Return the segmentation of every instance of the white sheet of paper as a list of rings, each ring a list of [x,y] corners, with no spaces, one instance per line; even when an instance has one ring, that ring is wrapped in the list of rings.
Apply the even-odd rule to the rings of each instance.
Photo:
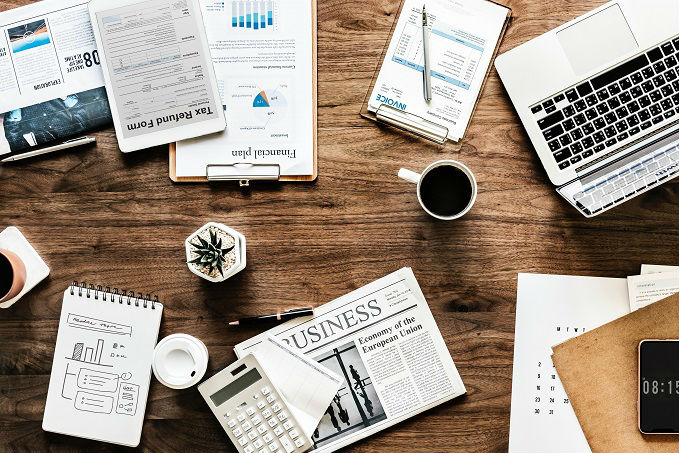
[[[591,451],[551,360],[552,346],[629,313],[626,279],[529,274],[519,274],[518,279],[514,357],[509,440],[509,453],[578,453]]]
[[[289,0],[283,4],[272,0],[227,3],[211,0],[201,0],[200,4],[227,123],[226,131],[201,138],[178,142],[176,154],[176,172],[179,177],[206,176],[206,164],[232,164],[237,163],[280,164],[280,175],[311,175],[314,169],[313,84],[313,50],[312,3],[308,0]]]
[[[292,349],[271,335],[267,335],[266,340],[258,345],[252,352],[265,370],[270,379],[286,400],[290,409],[306,435],[311,438],[322,417],[340,388],[343,381],[336,373]]]
[[[650,274],[664,272],[679,272],[679,266],[663,265],[641,264],[641,270],[640,274],[644,275],[645,274]]]
[[[134,447],[138,445],[140,441],[151,377],[151,365],[160,325],[163,306],[155,302],[154,309],[144,308],[144,304],[112,303],[110,297],[106,303],[101,295],[97,299],[67,289],[64,294],[57,337],[42,426],[47,431]]]
[[[671,295],[679,292],[679,271],[675,272],[664,272],[647,274],[636,276],[631,276],[627,278],[628,288],[629,294],[630,310],[635,311],[645,306],[658,301]]]
[[[104,86],[104,79],[99,63],[86,0],[48,0],[34,3],[0,13],[0,112],[6,112]]]
[[[484,0],[426,0],[426,8],[430,29],[429,33],[432,92],[432,101],[426,102],[423,97],[422,0],[405,0],[368,105],[370,111],[375,112],[381,104],[389,105],[419,116],[448,128],[448,139],[459,140],[465,132],[508,12],[506,7]]]

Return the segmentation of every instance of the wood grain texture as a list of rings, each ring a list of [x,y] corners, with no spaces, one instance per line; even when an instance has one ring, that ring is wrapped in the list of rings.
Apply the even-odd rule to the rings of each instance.
[[[374,124],[358,114],[399,4],[393,0],[318,0],[318,69],[319,179],[312,184],[258,184],[247,193],[232,185],[172,184],[169,179],[166,147],[125,155],[118,152],[112,128],[97,132],[97,145],[0,167],[0,226],[17,225],[49,264],[52,275],[12,308],[0,311],[0,452],[120,451],[120,447],[42,432],[41,423],[63,291],[74,279],[157,293],[166,306],[160,336],[183,331],[205,340],[210,352],[209,375],[234,360],[233,345],[259,332],[253,329],[227,329],[224,321],[302,302],[320,305],[403,266],[412,266],[467,388],[467,395],[400,424],[349,448],[355,452],[432,451],[507,451],[517,272],[538,272],[620,277],[638,273],[640,263],[675,264],[679,262],[679,183],[670,182],[596,218],[586,220],[556,194],[531,147],[495,71],[491,74],[464,140],[439,147]],[[153,382],[139,451],[168,452],[234,451],[196,390],[173,391]],[[463,220],[446,223],[428,218],[418,206],[413,187],[395,177],[400,166],[418,170],[441,157],[461,160],[473,170],[480,185],[476,205]],[[224,222],[248,237],[248,268],[219,286],[200,281],[184,267],[183,239],[195,229],[210,220]],[[511,0],[514,17],[500,50],[511,48],[599,5],[602,0]],[[0,0],[2,10],[29,3],[23,0]]]

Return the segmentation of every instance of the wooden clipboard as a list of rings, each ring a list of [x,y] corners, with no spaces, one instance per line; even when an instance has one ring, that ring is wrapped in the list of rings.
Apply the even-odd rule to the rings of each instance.
[[[413,114],[405,112],[383,104],[374,112],[370,111],[369,106],[370,98],[378,78],[396,28],[405,0],[401,0],[381,55],[364,99],[360,114],[363,118],[391,126],[429,140],[442,146],[448,139],[448,128],[442,125]],[[487,69],[483,76],[483,81],[469,116],[468,128],[487,82],[489,74],[493,69],[493,64],[512,17],[512,9],[508,6],[493,0],[486,0],[507,9],[507,14]]]
[[[312,107],[313,129],[313,173],[310,175],[289,175],[279,176],[276,180],[284,182],[307,182],[314,181],[318,175],[318,157],[317,134],[317,0],[311,0],[312,38],[311,42],[312,48]],[[209,182],[208,176],[202,176],[178,177],[176,170],[176,144],[172,142],[169,146],[169,176],[172,181],[177,183],[204,182]],[[242,180],[249,180],[245,176]],[[233,178],[235,181],[239,178]]]
[[[398,109],[383,104],[374,112],[369,110],[369,101],[383,64],[397,24],[400,17],[405,0],[400,0],[400,4],[394,19],[365,97],[359,114],[366,119],[391,126],[431,141],[442,146],[448,139],[448,128],[440,124],[431,121],[412,113],[407,113]],[[508,27],[511,21],[513,13],[510,7],[494,0],[486,0],[507,9],[505,20],[492,54],[488,67],[483,76],[483,80],[471,111],[467,129],[476,109],[493,67],[493,63],[497,55]]]

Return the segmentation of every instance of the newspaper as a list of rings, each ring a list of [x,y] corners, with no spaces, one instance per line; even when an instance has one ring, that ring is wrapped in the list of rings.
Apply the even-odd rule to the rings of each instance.
[[[19,151],[71,136],[112,123],[98,52],[89,17],[86,0],[45,0],[30,5],[0,13],[0,113],[0,138],[0,154]]]
[[[403,268],[359,289],[317,308],[314,318],[293,320],[278,326],[268,332],[343,377],[343,384],[325,413],[312,437],[313,448],[319,452],[328,452],[336,450],[465,393],[465,388],[431,313],[427,303],[411,269]],[[234,346],[236,354],[239,358],[253,351],[265,340],[267,332]]]

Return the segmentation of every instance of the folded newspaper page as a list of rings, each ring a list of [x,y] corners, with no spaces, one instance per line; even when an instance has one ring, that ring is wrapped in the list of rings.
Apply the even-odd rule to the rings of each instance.
[[[47,143],[66,138],[112,123],[111,116],[98,54],[87,7],[87,0],[47,0],[0,13],[0,154],[19,151],[41,146]]]
[[[274,336],[343,377],[343,383],[321,420],[312,437],[314,449],[320,452],[330,452],[357,441],[419,413],[466,393],[464,385],[434,320],[428,305],[411,269],[403,268],[359,289],[317,308],[314,317],[292,320],[237,345],[234,350],[239,358],[254,351],[265,341],[267,333]]]

